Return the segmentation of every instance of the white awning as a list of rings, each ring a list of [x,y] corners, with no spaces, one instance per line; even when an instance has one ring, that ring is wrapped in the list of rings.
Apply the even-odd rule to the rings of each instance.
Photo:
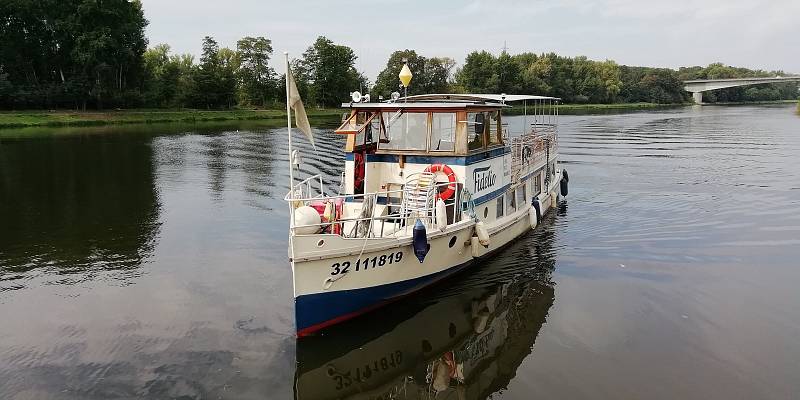
[[[494,94],[427,94],[423,95],[415,95],[397,100],[428,101],[472,101],[511,102],[527,100],[537,100],[542,101],[547,100],[558,101],[560,98],[544,96],[526,95]]]

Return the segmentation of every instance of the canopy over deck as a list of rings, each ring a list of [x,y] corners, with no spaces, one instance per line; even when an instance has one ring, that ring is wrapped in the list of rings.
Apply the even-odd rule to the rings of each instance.
[[[426,94],[424,95],[416,95],[400,98],[396,101],[355,103],[343,103],[342,108],[381,109],[447,108],[490,107],[507,107],[506,103],[510,102],[525,101],[531,100],[545,102],[545,101],[554,102],[560,101],[560,98],[544,96],[526,95],[484,94]]]
[[[396,102],[379,102],[347,103],[342,103],[342,108],[375,109],[460,109],[478,107],[485,108],[487,107],[496,108],[509,107],[501,103],[482,103],[463,101],[442,102],[442,101],[432,102],[417,101],[411,102],[398,101]]]
[[[426,94],[424,95],[415,95],[402,98],[398,100],[421,101],[453,101],[476,102],[511,102],[529,100],[549,100],[558,101],[560,98],[544,96],[526,95],[492,94]]]

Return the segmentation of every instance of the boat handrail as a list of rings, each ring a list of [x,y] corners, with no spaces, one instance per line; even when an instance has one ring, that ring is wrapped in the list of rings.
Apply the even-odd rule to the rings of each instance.
[[[375,215],[375,209],[365,216],[340,217],[333,220],[310,224],[290,224],[290,230],[294,235],[297,230],[315,226],[324,232],[327,227],[339,226],[338,233],[342,236],[350,238],[358,238],[371,237],[375,238],[386,237],[384,234],[387,222],[391,222],[395,229],[388,234],[394,234],[402,229],[410,228],[416,219],[420,219],[428,226],[435,226],[437,222],[438,210],[435,203],[439,198],[438,194],[453,183],[449,182],[443,182],[430,185],[430,190],[424,194],[431,199],[423,199],[414,207],[409,207],[404,204],[404,198],[408,194],[405,189],[385,190],[360,194],[342,194],[328,197],[321,192],[315,196],[308,192],[303,193],[303,189],[316,183],[320,183],[320,192],[322,188],[322,180],[320,175],[314,175],[296,184],[294,190],[287,193],[284,200],[290,202],[290,206],[295,208],[313,203],[335,203],[353,202],[358,199],[362,200],[361,204],[378,204],[378,197],[385,197],[387,201],[382,211],[387,214]],[[453,223],[463,220],[463,216],[475,217],[468,190],[457,184],[454,196],[444,201],[446,207],[455,207],[452,214]],[[375,222],[381,223],[380,232],[373,232],[373,226]],[[389,202],[392,197],[399,198],[400,203],[396,204]],[[405,185],[417,179],[413,173]],[[296,197],[291,195],[299,192],[300,196]],[[350,230],[345,233],[345,227]],[[363,224],[369,221],[369,225]]]

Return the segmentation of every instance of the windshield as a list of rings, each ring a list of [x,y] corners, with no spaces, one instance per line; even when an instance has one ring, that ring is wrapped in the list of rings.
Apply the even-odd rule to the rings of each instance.
[[[381,143],[380,148],[391,150],[427,150],[428,122],[428,113],[411,112],[407,112],[397,116],[393,120],[394,114],[387,112],[383,114],[384,121],[392,121],[386,125],[386,135],[389,143]]]

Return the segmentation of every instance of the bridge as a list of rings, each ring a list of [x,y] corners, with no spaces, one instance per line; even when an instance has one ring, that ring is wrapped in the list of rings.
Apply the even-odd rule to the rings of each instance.
[[[778,77],[756,78],[738,78],[720,79],[692,80],[684,81],[684,90],[691,93],[696,104],[702,104],[702,93],[706,91],[734,87],[771,83],[792,82],[800,82],[800,76],[795,76],[791,77]]]

